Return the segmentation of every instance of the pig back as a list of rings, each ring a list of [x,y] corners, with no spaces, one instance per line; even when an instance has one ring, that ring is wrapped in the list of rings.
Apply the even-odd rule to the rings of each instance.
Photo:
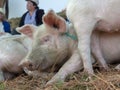
[[[0,68],[4,71],[14,72],[18,72],[21,71],[21,68],[18,67],[19,62],[24,58],[27,53],[27,51],[23,45],[19,42],[17,40],[13,39],[13,37],[9,38],[4,38],[4,39],[0,41]]]

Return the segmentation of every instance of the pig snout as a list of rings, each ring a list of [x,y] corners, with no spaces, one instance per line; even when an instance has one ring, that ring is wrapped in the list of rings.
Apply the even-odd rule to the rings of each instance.
[[[18,65],[23,68],[25,67],[29,70],[32,71],[36,69],[35,64],[34,65],[31,61],[27,60],[27,61],[22,62]]]

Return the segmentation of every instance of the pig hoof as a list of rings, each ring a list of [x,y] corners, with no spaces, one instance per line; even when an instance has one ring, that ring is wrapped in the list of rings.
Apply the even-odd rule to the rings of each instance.
[[[2,78],[0,75],[0,82],[5,80],[3,76]]]
[[[0,81],[4,81],[5,79],[3,75],[3,72],[0,72]]]
[[[120,64],[116,66],[115,69],[120,71]]]
[[[5,80],[3,76],[0,76],[0,81],[4,81]]]
[[[52,86],[53,84],[53,82],[52,81],[48,81],[45,86],[46,87]]]
[[[51,86],[58,83],[63,83],[65,81],[60,79],[61,78],[58,79],[59,78],[56,79],[52,79],[46,83],[45,87],[46,85],[46,87]]]
[[[106,67],[100,67],[100,71],[109,71],[110,69],[108,66]]]
[[[100,70],[110,71],[109,70],[109,68],[107,64],[106,63],[101,65],[100,66]]]
[[[90,76],[93,76],[94,75],[94,71],[92,70],[90,70],[84,69],[84,72]]]

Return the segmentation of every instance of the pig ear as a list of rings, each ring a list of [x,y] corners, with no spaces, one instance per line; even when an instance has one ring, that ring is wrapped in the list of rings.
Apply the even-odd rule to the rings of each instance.
[[[61,17],[56,14],[53,10],[49,10],[48,13],[45,14],[42,19],[44,24],[49,26],[50,27],[58,29],[59,32],[61,33],[65,33],[66,31],[66,21]]]
[[[25,35],[31,38],[33,38],[33,35],[37,28],[37,26],[33,25],[32,25],[27,24],[21,27],[17,27],[16,30],[20,33]]]

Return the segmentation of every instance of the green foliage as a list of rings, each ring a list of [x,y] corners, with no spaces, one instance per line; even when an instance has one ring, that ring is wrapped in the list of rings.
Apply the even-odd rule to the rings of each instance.
[[[56,90],[56,88],[59,89],[63,90],[62,89],[63,85],[64,85],[63,81],[57,81],[59,82],[55,83],[54,90]]]
[[[0,90],[5,90],[5,86],[4,83],[0,82]]]

